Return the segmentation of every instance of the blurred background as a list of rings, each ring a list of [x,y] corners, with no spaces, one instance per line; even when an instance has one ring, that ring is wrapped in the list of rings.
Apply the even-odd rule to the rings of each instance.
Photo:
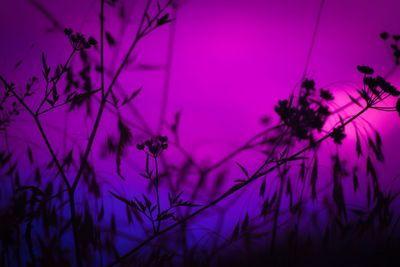
[[[143,40],[133,54],[131,61],[118,80],[117,91],[119,96],[125,96],[142,86],[142,91],[129,107],[124,108],[122,117],[131,123],[135,144],[145,139],[152,133],[161,133],[171,137],[170,127],[174,122],[176,114],[180,114],[179,136],[182,147],[202,166],[210,166],[264,129],[263,118],[268,117],[272,123],[279,122],[273,108],[278,100],[286,98],[297,88],[304,77],[315,79],[318,88],[331,89],[336,98],[337,108],[348,103],[347,93],[352,94],[362,85],[362,77],[356,70],[356,65],[369,65],[381,76],[389,75],[388,80],[396,86],[400,86],[400,80],[389,45],[390,41],[385,42],[378,37],[382,31],[400,34],[399,12],[400,2],[396,0],[334,0],[321,1],[317,0],[293,1],[287,0],[189,0],[178,2],[177,8],[170,11],[173,22],[157,30]],[[70,52],[70,45],[62,31],[66,26],[99,40],[98,18],[99,1],[0,0],[0,74],[21,87],[32,76],[41,76],[41,53],[45,53],[49,65],[55,66],[65,61]],[[107,112],[100,126],[100,134],[96,140],[93,156],[99,163],[96,169],[103,182],[113,190],[133,195],[145,189],[148,183],[137,174],[143,171],[144,158],[132,145],[121,167],[128,178],[125,182],[116,176],[114,159],[101,156],[105,138],[116,131],[115,115]],[[134,36],[145,1],[118,0],[114,7],[106,6],[106,28],[111,40],[105,51],[106,68],[113,74]],[[67,153],[67,147],[83,149],[94,119],[79,112],[66,113],[66,108],[44,115],[43,122],[58,153]],[[400,119],[396,113],[369,112],[363,117],[381,132],[386,161],[378,167],[386,185],[400,189],[400,176],[398,150],[400,146]],[[21,155],[25,152],[25,140],[38,149],[38,157],[46,161],[48,155],[29,116],[24,112],[0,142],[0,146],[19,147]],[[256,152],[245,152],[220,168],[232,175],[232,180],[241,174],[234,162],[239,161],[253,171],[262,161],[264,156]],[[354,134],[350,129],[341,153],[347,157],[350,167],[358,162],[354,152]],[[250,205],[254,187],[235,212],[242,215]],[[330,180],[330,161],[322,161],[321,180]],[[173,161],[180,162],[182,156],[174,147],[165,153]],[[344,114],[353,115],[359,108],[353,105],[345,110]],[[326,155],[331,155],[337,149],[331,145],[325,145]],[[91,78],[96,88],[101,83],[97,74]],[[205,193],[199,198],[205,202],[210,198]],[[72,66],[80,64],[76,58],[72,62]],[[106,84],[111,81],[107,75]]]

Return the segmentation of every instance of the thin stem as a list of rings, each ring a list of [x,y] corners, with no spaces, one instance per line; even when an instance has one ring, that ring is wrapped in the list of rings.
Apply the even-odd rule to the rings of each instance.
[[[247,180],[242,183],[237,184],[218,197],[189,215],[173,224],[167,227],[155,234],[151,236],[135,247],[108,265],[109,267],[114,266],[119,263],[126,259],[130,256],[135,253],[155,239],[164,234],[185,223],[189,220],[193,218],[219,203],[220,202],[225,199],[247,186],[251,183],[271,172],[274,171],[281,166],[290,161],[296,160],[299,156],[323,142],[332,136],[333,132],[331,131],[330,133],[322,137],[313,143],[309,145],[288,157],[279,161],[274,165],[264,171],[261,170],[265,167],[261,168],[255,173]],[[366,112],[366,111],[372,106],[368,105],[365,107],[350,119],[343,123],[343,127],[349,124]],[[262,165],[266,167],[266,162]]]
[[[67,178],[62,166],[55,153],[46,134],[40,121],[38,117],[35,114],[34,119],[34,120],[47,147],[61,175],[64,182],[68,189],[69,191],[71,188],[71,186]]]
[[[105,88],[104,73],[104,19],[105,21],[104,12],[104,0],[100,0],[100,45],[100,67],[101,85],[101,89],[103,98],[105,95],[105,91],[104,93]]]
[[[74,101],[75,100],[79,99],[81,97],[91,96],[101,91],[101,89],[97,89],[90,92],[82,94],[80,94],[73,98],[68,101],[66,101],[62,103],[55,105],[43,110],[36,114],[37,115],[39,116],[49,112],[53,110],[66,105]]]
[[[170,27],[168,43],[168,47],[165,74],[161,100],[160,118],[158,132],[160,135],[161,133],[165,123],[165,119],[167,111],[170,86],[171,75],[173,58],[174,52],[175,42],[176,24],[177,23],[173,22]],[[177,10],[178,9],[174,8],[172,18],[176,18],[177,14]]]
[[[69,189],[68,192],[70,208],[70,212],[72,225],[74,244],[76,262],[78,267],[82,267],[83,265],[82,258],[80,252],[78,239],[78,223],[76,214],[75,203],[75,193],[73,189]]]
[[[141,39],[157,27],[152,27],[152,24],[158,17],[171,3],[170,1],[160,10],[152,20],[150,20],[148,25],[141,31],[142,25],[144,18],[147,14],[151,1],[148,1],[142,19],[142,21],[139,27],[136,35],[130,47],[110,84],[105,92],[104,96],[101,101],[99,109],[89,138],[82,161],[81,165],[74,180],[72,187],[75,191],[80,180],[86,165],[93,144],[102,118],[103,113],[107,103],[107,99],[111,92],[120,75],[127,64],[132,53]]]
[[[152,225],[153,233],[156,233],[157,231],[154,221],[154,219],[146,214],[144,215],[150,220]]]
[[[286,174],[281,175],[281,176],[278,195],[277,202],[273,218],[272,235],[270,250],[272,256],[275,249],[276,241],[278,226],[278,221],[280,213],[280,209],[282,200],[284,186],[286,181]],[[290,144],[287,146],[290,147]]]
[[[223,164],[242,152],[252,147],[252,143],[259,138],[264,136],[268,133],[281,127],[283,125],[279,125],[274,127],[266,129],[259,133],[254,136],[250,139],[243,145],[234,150],[211,166],[207,168],[207,169],[203,172],[208,173],[217,168],[223,165]]]
[[[70,208],[70,214],[72,223],[74,244],[76,261],[78,267],[83,267],[82,260],[79,249],[78,234],[78,225],[76,213],[75,208],[75,204],[74,191],[70,184],[61,164],[57,157],[57,156],[45,132],[37,114],[33,113],[33,112],[25,102],[14,90],[4,79],[1,75],[0,78],[5,85],[8,89],[17,99],[31,115],[33,118],[36,124],[50,154],[55,163],[64,182],[67,188],[69,198]]]
[[[3,83],[7,89],[8,90],[9,90],[18,101],[27,111],[30,115],[34,117],[35,115],[31,108],[27,105],[23,99],[16,93],[10,84],[0,75],[0,79]]]
[[[53,90],[55,90],[57,84],[60,80],[62,76],[66,71],[69,64],[72,59],[73,55],[77,52],[75,51],[77,50],[73,49],[68,58],[66,62],[62,67],[61,72],[56,76],[51,79],[51,80],[53,84],[52,88],[47,92],[46,93],[35,112],[36,116],[37,115],[39,114],[41,109],[46,102],[51,93],[53,93]],[[48,86],[49,85],[46,85],[46,89]]]
[[[25,102],[15,91],[6,81],[1,75],[0,79],[7,88],[13,95],[18,101],[28,112],[34,119],[34,120],[47,147],[64,181],[64,182],[69,189],[70,185],[61,165],[54,151],[46,134],[43,129],[42,125],[38,117],[32,110]]]
[[[317,15],[317,17],[313,32],[311,41],[309,49],[307,53],[306,61],[303,74],[303,77],[304,79],[307,74],[308,69],[311,59],[311,58],[314,48],[320,24],[320,21],[324,5],[325,5],[325,0],[321,0]]]
[[[284,177],[281,178],[279,188],[277,202],[276,207],[274,211],[273,220],[272,230],[272,234],[270,250],[271,255],[273,255],[275,248],[277,232],[278,224],[278,220],[280,212],[280,207],[282,199],[283,190],[284,184]]]
[[[70,209],[70,213],[72,224],[73,235],[75,254],[76,261],[78,267],[82,267],[82,259],[80,254],[78,236],[78,225],[76,213],[75,208],[75,202],[74,191],[70,184],[56,155],[49,141],[37,116],[34,117],[36,123],[50,153],[55,163],[58,168],[60,173],[67,188],[69,199]]]

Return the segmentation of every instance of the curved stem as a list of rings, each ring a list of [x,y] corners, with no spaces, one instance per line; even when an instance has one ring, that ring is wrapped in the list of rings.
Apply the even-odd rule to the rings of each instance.
[[[76,214],[75,205],[74,191],[70,184],[61,164],[45,132],[37,114],[34,113],[25,102],[11,87],[4,79],[1,75],[0,78],[5,85],[19,102],[29,113],[33,118],[38,128],[40,133],[51,156],[56,165],[61,176],[67,188],[69,198],[70,208],[70,213],[72,225],[75,254],[77,265],[79,267],[83,267],[82,259],[80,254],[78,238],[78,223]]]
[[[101,90],[103,98],[105,95],[105,91],[104,93],[105,88],[104,73],[104,22],[105,18],[104,11],[104,0],[100,0],[100,66],[101,86]]]
[[[259,178],[274,171],[286,163],[297,159],[301,155],[305,152],[313,148],[326,140],[332,136],[333,132],[331,132],[322,137],[313,143],[309,145],[288,157],[279,161],[274,165],[267,169],[262,171],[268,162],[264,163],[250,178],[242,183],[236,185],[229,189],[224,193],[218,197],[189,215],[173,224],[161,230],[155,234],[151,236],[135,247],[108,265],[109,267],[114,266],[119,263],[126,259],[135,253],[155,239],[164,234],[168,232],[185,223],[191,219],[195,217],[224,200],[235,193],[244,188]],[[368,105],[365,107],[350,119],[343,123],[343,127],[349,124],[366,112],[366,111],[372,106]]]
[[[161,134],[165,123],[165,119],[167,111],[168,105],[169,92],[170,88],[171,75],[173,59],[175,43],[176,23],[172,22],[169,33],[168,40],[168,47],[165,74],[161,100],[160,119],[158,127],[158,134]],[[177,8],[174,7],[172,17],[176,19],[177,15]]]
[[[152,26],[153,23],[171,3],[169,0],[166,5],[158,11],[154,18],[150,20],[143,30],[142,27],[143,23],[149,9],[151,1],[149,0],[145,8],[143,17],[135,37],[126,54],[115,74],[110,84],[105,91],[104,96],[101,101],[99,109],[92,129],[90,135],[85,151],[82,161],[81,165],[73,182],[72,186],[73,190],[76,190],[84,170],[98,130],[103,114],[105,108],[107,103],[107,97],[111,94],[112,90],[118,79],[123,70],[128,63],[132,53],[141,39],[152,31],[158,27],[156,26]]]

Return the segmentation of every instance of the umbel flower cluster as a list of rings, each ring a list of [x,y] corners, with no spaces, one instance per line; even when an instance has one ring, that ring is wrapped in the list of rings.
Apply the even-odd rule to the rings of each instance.
[[[294,103],[294,99],[293,95],[289,100],[280,100],[275,108],[276,113],[279,115],[283,123],[290,128],[292,134],[296,137],[302,140],[307,140],[312,139],[312,131],[315,130],[321,132],[324,125],[330,113],[327,103],[335,99],[329,90],[320,89],[318,95],[314,80],[306,79],[301,84],[300,96],[298,98],[297,103]]]
[[[301,140],[308,140],[313,141],[313,131],[321,132],[327,119],[332,113],[329,109],[328,102],[334,100],[332,93],[328,90],[320,89],[318,94],[313,80],[305,79],[302,83],[300,93],[296,104],[293,96],[288,100],[280,100],[275,108],[276,113],[280,116],[281,121],[291,130],[291,134]],[[366,107],[372,107],[390,96],[395,97],[400,96],[400,91],[384,78],[380,76],[373,77],[374,71],[371,67],[358,65],[357,70],[364,75],[363,80],[364,88],[357,90],[359,98],[364,100]],[[343,121],[341,119],[341,125],[333,129],[330,136],[336,144],[342,144],[342,141],[345,137]],[[395,108],[400,116],[400,97]],[[350,98],[356,104],[363,107],[356,98]]]
[[[92,47],[97,45],[97,41],[92,37],[89,37],[87,40],[86,38],[83,34],[79,33],[73,33],[73,31],[71,28],[67,28],[63,30],[65,34],[69,39],[72,46],[74,50],[79,51],[85,49],[89,49]]]
[[[159,156],[162,152],[168,148],[168,137],[166,136],[159,136],[158,138],[154,139],[149,139],[142,143],[137,144],[137,149],[140,150],[144,151],[149,155],[155,158]]]

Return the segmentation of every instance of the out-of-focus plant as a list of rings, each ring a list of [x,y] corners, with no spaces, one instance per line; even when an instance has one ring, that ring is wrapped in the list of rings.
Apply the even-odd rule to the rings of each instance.
[[[30,258],[28,262],[32,265],[61,266],[73,264],[78,266],[97,264],[91,256],[92,251],[102,251],[104,248],[114,250],[115,218],[111,220],[111,235],[103,242],[100,235],[100,225],[96,225],[87,200],[84,205],[84,213],[78,214],[76,210],[76,195],[77,189],[83,177],[90,193],[94,195],[96,199],[100,198],[100,188],[93,167],[88,161],[104,110],[108,104],[111,94],[115,107],[117,101],[113,91],[116,82],[138,43],[146,36],[155,30],[171,21],[167,9],[171,7],[172,1],[168,1],[164,3],[156,2],[156,12],[149,12],[153,1],[147,1],[143,14],[136,33],[126,55],[113,76],[110,84],[106,87],[104,80],[105,71],[104,60],[104,35],[110,45],[113,41],[109,33],[105,33],[104,26],[105,0],[100,0],[100,44],[93,37],[86,38],[82,33],[74,33],[72,29],[64,29],[64,33],[69,39],[72,49],[70,54],[65,63],[56,67],[53,71],[47,63],[44,52],[42,56],[42,74],[45,84],[43,91],[43,97],[35,110],[26,99],[36,93],[33,89],[39,78],[33,77],[23,90],[19,90],[14,83],[8,82],[6,78],[0,76],[4,91],[1,104],[2,110],[1,128],[6,131],[14,117],[23,109],[31,115],[51,156],[52,161],[48,165],[48,169],[55,167],[57,171],[56,176],[62,178],[62,184],[55,181],[49,181],[43,192],[40,186],[42,176],[40,167],[36,171],[36,178],[37,186],[32,185],[26,186],[21,184],[16,163],[4,174],[8,176],[15,175],[15,182],[12,187],[12,197],[11,202],[2,213],[2,218],[7,219],[2,230],[2,265],[13,265],[12,261],[19,261],[21,265],[27,259],[21,259],[21,252],[24,248],[21,244],[21,231],[25,228],[25,239],[27,243]],[[68,104],[71,110],[86,104],[88,114],[91,114],[92,96],[101,92],[100,102],[90,137],[78,163],[78,170],[75,177],[69,177],[66,172],[70,166],[77,163],[72,149],[62,162],[55,151],[41,122],[42,115]],[[86,50],[100,45],[100,61],[99,71],[101,78],[101,87],[97,89],[93,88],[90,70],[90,62]],[[120,121],[119,125],[120,139],[117,145],[117,164],[119,164],[121,155],[130,138],[128,128]],[[66,252],[67,248],[62,245],[62,238],[71,225],[75,256],[75,261],[71,261]],[[83,70],[79,73],[83,83],[75,79],[70,63],[77,52],[82,60]],[[32,232],[37,221],[41,222],[44,230],[44,236],[39,235],[37,240],[33,240]],[[12,154],[5,152],[2,156],[2,167],[6,166],[11,160]],[[59,91],[60,82],[65,76],[66,84],[63,94]],[[30,163],[34,163],[34,153],[30,147],[28,153]],[[103,219],[104,215],[102,209],[98,215],[99,222]],[[58,193],[53,195],[54,185],[59,185]],[[67,216],[62,208],[69,205],[69,213]],[[128,103],[135,97],[135,93],[123,102]],[[11,109],[7,108],[8,101],[12,101]],[[64,193],[66,193],[68,201],[64,202]],[[115,5],[114,0],[108,4]],[[52,226],[57,230],[50,231]],[[36,249],[39,243],[41,250]],[[83,231],[85,235],[78,235]]]

